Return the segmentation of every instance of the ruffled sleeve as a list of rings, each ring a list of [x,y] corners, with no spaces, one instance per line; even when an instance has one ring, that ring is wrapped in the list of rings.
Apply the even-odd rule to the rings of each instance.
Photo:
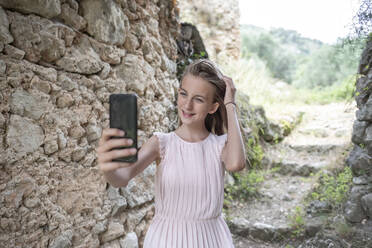
[[[165,156],[166,141],[166,137],[167,138],[165,133],[159,132],[154,132],[153,135],[154,135],[158,138],[159,144],[159,151],[161,160],[163,161]]]

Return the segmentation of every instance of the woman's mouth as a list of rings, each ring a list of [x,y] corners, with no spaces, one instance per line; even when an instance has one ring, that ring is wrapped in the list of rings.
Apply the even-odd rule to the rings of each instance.
[[[191,118],[194,114],[190,113],[185,113],[182,109],[183,116],[187,118]]]

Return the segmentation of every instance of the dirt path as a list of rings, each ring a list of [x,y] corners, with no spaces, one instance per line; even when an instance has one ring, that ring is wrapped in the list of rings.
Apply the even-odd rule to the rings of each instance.
[[[310,192],[315,182],[315,172],[343,166],[345,156],[351,148],[351,134],[356,109],[355,104],[333,103],[326,105],[312,105],[295,108],[291,106],[294,110],[304,112],[303,120],[288,137],[278,144],[265,147],[266,168],[276,168],[267,173],[260,189],[262,196],[247,203],[236,203],[230,211],[232,229],[236,248],[250,247],[254,248],[281,247],[277,241],[289,239],[292,231],[288,216],[293,215],[296,206],[301,206],[303,198]],[[311,228],[321,223],[308,223]],[[286,109],[294,114],[293,110]]]

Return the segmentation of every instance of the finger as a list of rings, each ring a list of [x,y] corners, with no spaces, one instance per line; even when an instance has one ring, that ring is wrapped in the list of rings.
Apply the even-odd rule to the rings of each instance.
[[[98,156],[98,163],[102,163],[111,162],[113,159],[127,157],[136,154],[137,150],[136,148],[127,148],[123,149],[114,149],[114,150],[103,153],[100,153]]]
[[[224,79],[228,80],[232,80],[232,78],[224,75],[224,77],[223,75]]]
[[[102,142],[100,146],[97,148],[97,152],[99,153],[103,153],[112,150],[113,148],[117,148],[125,146],[129,146],[133,144],[133,140],[128,138],[122,138],[120,139],[110,139],[105,142]]]
[[[127,157],[133,155],[134,155],[137,153],[137,149],[135,148],[126,148],[124,149],[117,149],[108,152],[100,153],[98,157],[98,162],[101,163],[105,163],[110,162],[114,159],[118,158]]]
[[[105,172],[107,172],[112,171],[117,169],[122,168],[128,167],[132,165],[132,163],[115,162],[106,162],[108,163],[103,163],[99,165],[99,167],[100,171]]]
[[[102,135],[100,140],[100,144],[104,143],[105,142],[111,138],[113,136],[123,136],[125,135],[125,131],[121,130],[117,128],[108,128],[103,130]]]
[[[232,83],[232,79],[230,77],[224,76],[224,80],[227,85],[231,85]]]
[[[226,81],[226,85],[228,85],[231,89],[235,90],[235,85],[232,79],[233,78],[228,78]]]
[[[103,137],[108,138],[110,138],[112,136],[123,136],[125,135],[125,131],[118,128],[108,128],[103,131]]]

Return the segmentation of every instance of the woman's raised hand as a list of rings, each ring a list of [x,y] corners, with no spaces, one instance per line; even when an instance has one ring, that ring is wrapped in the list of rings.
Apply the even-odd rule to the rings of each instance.
[[[115,170],[119,168],[131,166],[134,163],[119,162],[115,162],[111,160],[118,158],[130,156],[137,153],[137,148],[129,148],[110,150],[117,147],[128,146],[132,145],[132,140],[128,138],[112,139],[109,137],[114,136],[124,136],[125,132],[119,129],[115,128],[108,128],[103,130],[101,138],[100,138],[98,147],[96,149],[98,164],[100,171],[105,172],[109,172]]]
[[[235,102],[235,97],[236,89],[234,84],[232,78],[231,78],[227,76],[223,75],[223,80],[225,81],[226,85],[226,90],[224,98],[224,103],[231,102]]]

